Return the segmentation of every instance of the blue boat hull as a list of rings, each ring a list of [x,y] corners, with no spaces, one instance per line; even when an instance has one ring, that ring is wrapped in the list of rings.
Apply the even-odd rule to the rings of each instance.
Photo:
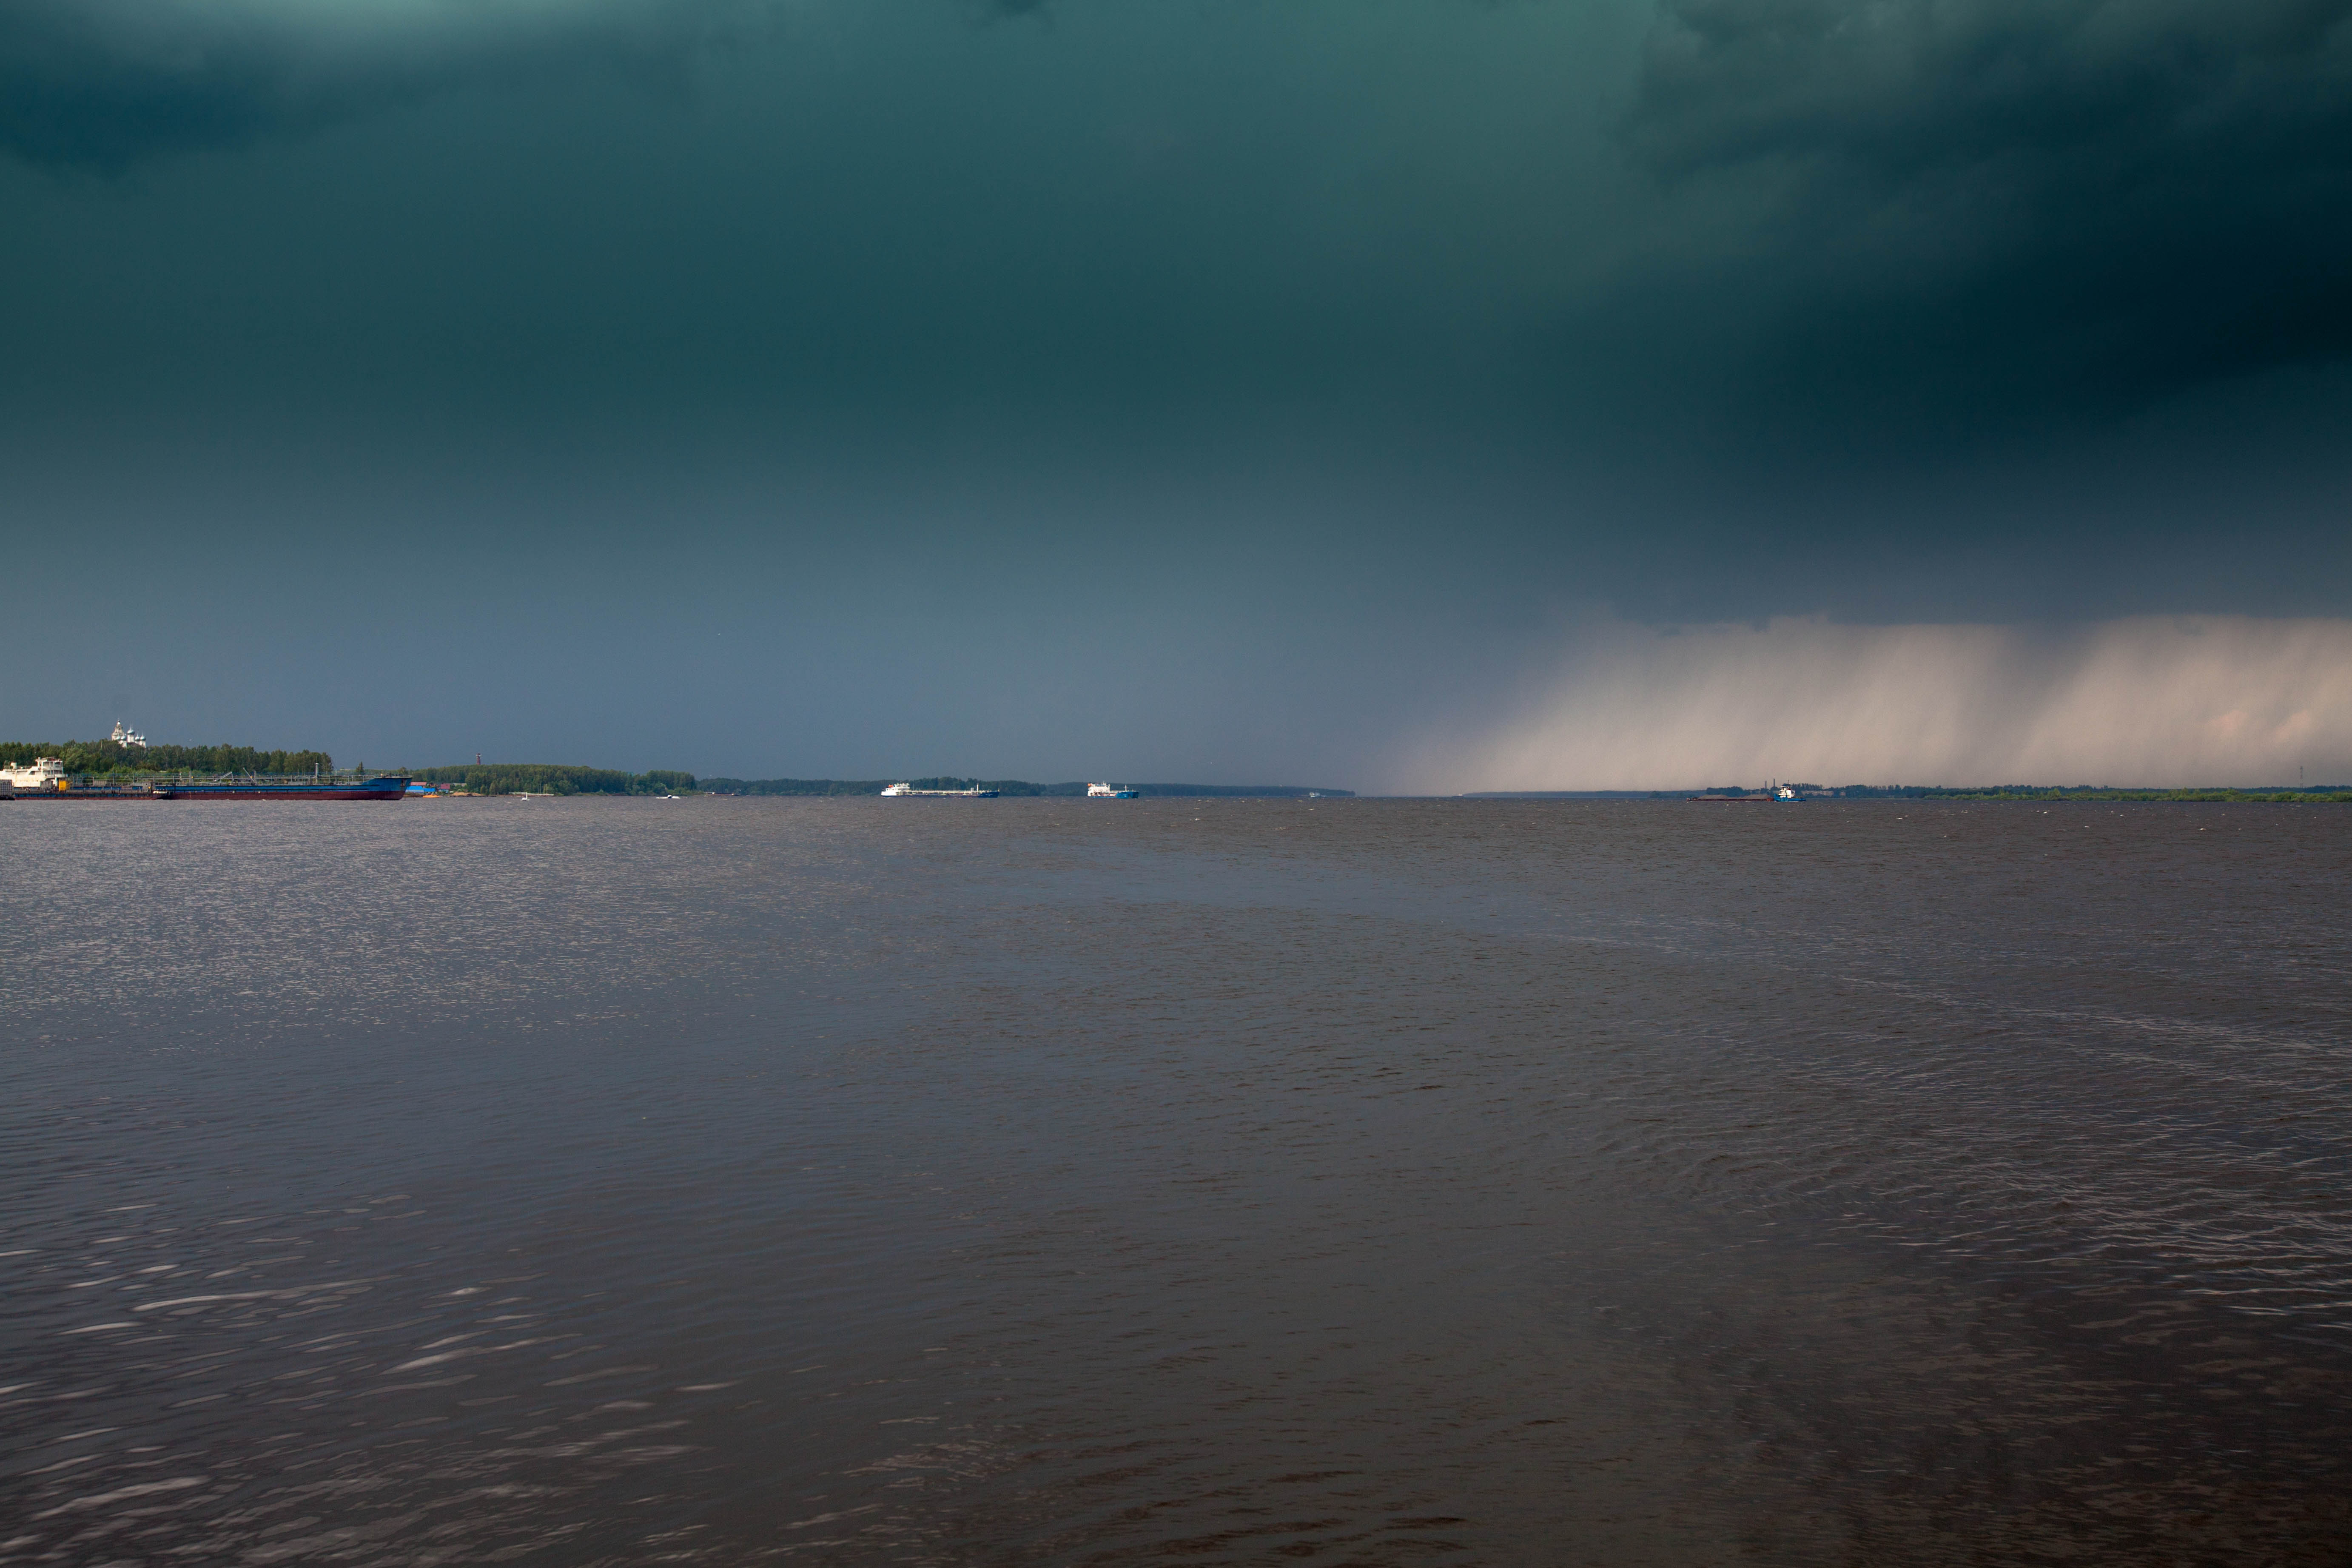
[[[254,800],[262,799],[392,800],[403,799],[410,781],[406,776],[383,776],[359,781],[324,784],[220,781],[166,785],[173,798]]]
[[[154,800],[158,799],[247,800],[299,799],[313,800],[396,800],[404,797],[410,781],[406,776],[383,776],[342,783],[299,781],[274,782],[218,780],[195,783],[171,782],[129,784],[98,784],[59,789],[17,790],[13,795],[15,800]]]

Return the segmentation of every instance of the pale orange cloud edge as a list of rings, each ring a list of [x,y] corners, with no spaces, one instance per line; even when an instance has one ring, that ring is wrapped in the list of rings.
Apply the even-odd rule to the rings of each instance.
[[[1537,672],[1526,698],[1491,728],[1420,734],[1396,758],[1394,787],[1413,793],[1559,789],[1650,789],[1794,779],[1815,783],[1966,785],[2018,783],[2169,786],[2295,784],[2352,781],[2352,620],[2165,616],[2060,628],[1965,625],[1857,626],[1790,617],[1763,625],[1661,630],[1604,619],[1575,634],[1554,672]]]

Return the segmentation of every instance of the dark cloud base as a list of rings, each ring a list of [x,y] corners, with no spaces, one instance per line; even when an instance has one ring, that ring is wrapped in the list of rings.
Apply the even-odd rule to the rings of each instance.
[[[470,85],[492,85],[589,68],[642,80],[676,82],[699,50],[752,36],[764,8],[753,0],[593,0],[570,7],[529,6],[492,0],[430,22],[262,3],[192,6],[168,0],[13,0],[0,10],[0,148],[40,164],[119,170],[152,156],[309,133]]]
[[[905,6],[687,0],[429,8],[446,26],[409,34],[290,4],[18,0],[0,12],[0,164],[32,244],[0,251],[0,293],[38,303],[9,323],[0,459],[13,511],[122,538],[171,530],[212,462],[225,549],[268,562],[320,513],[292,474],[383,528],[466,542],[497,530],[530,546],[667,531],[711,560],[765,540],[839,602],[881,602],[920,574],[884,546],[835,552],[839,537],[987,539],[1002,561],[1112,563],[1087,589],[1112,607],[1142,603],[1166,572],[1122,536],[1188,531],[1204,545],[1184,613],[1230,637],[1237,616],[1314,604],[1315,637],[1339,646],[1350,626],[1528,625],[1544,604],[1603,604],[1644,619],[2106,617],[2190,610],[2326,615],[2351,607],[2352,293],[2352,0],[2119,5],[2081,0],[1664,0],[1588,37],[1547,25],[1607,5],[1385,0],[1137,5],[1119,0],[919,0]],[[1255,542],[1287,534],[1318,563],[1265,567]],[[110,514],[93,473],[156,477]],[[1047,615],[1054,594],[1016,574],[992,591]],[[1255,570],[1274,589],[1252,599],[1222,580]]]
[[[2260,0],[2132,5],[2065,0],[1670,0],[1650,36],[1622,144],[1685,221],[1623,286],[1612,316],[1623,338],[1671,343],[1696,301],[1712,346],[1684,345],[1742,400],[1971,426],[2146,407],[2190,386],[2343,357],[2352,343],[2352,5],[2344,0]],[[1715,246],[1688,238],[1730,207],[1754,215]],[[1606,335],[1601,321],[1577,324],[1587,345]],[[1705,365],[1677,368],[1701,385]]]

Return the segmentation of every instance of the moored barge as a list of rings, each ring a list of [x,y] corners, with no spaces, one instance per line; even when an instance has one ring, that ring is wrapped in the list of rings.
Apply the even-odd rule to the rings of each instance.
[[[172,783],[164,785],[175,799],[285,799],[397,800],[404,797],[411,780],[407,775],[383,775],[341,781],[295,778],[280,779],[222,779]]]
[[[27,766],[0,768],[0,797],[19,800],[260,800],[281,799],[341,800],[398,800],[405,795],[411,780],[405,774],[357,777],[219,775],[205,779],[182,778],[121,781],[68,774],[58,758],[41,758]]]

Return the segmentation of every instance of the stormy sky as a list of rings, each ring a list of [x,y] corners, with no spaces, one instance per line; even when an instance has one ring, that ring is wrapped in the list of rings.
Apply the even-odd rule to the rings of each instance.
[[[383,765],[505,757],[772,777],[938,773],[1327,784],[1369,790],[1654,787],[1827,774],[1823,782],[2272,782],[2352,771],[2352,0],[11,0],[0,9],[0,537],[10,622],[0,732],[62,740],[129,719],[157,738],[313,746]]]

